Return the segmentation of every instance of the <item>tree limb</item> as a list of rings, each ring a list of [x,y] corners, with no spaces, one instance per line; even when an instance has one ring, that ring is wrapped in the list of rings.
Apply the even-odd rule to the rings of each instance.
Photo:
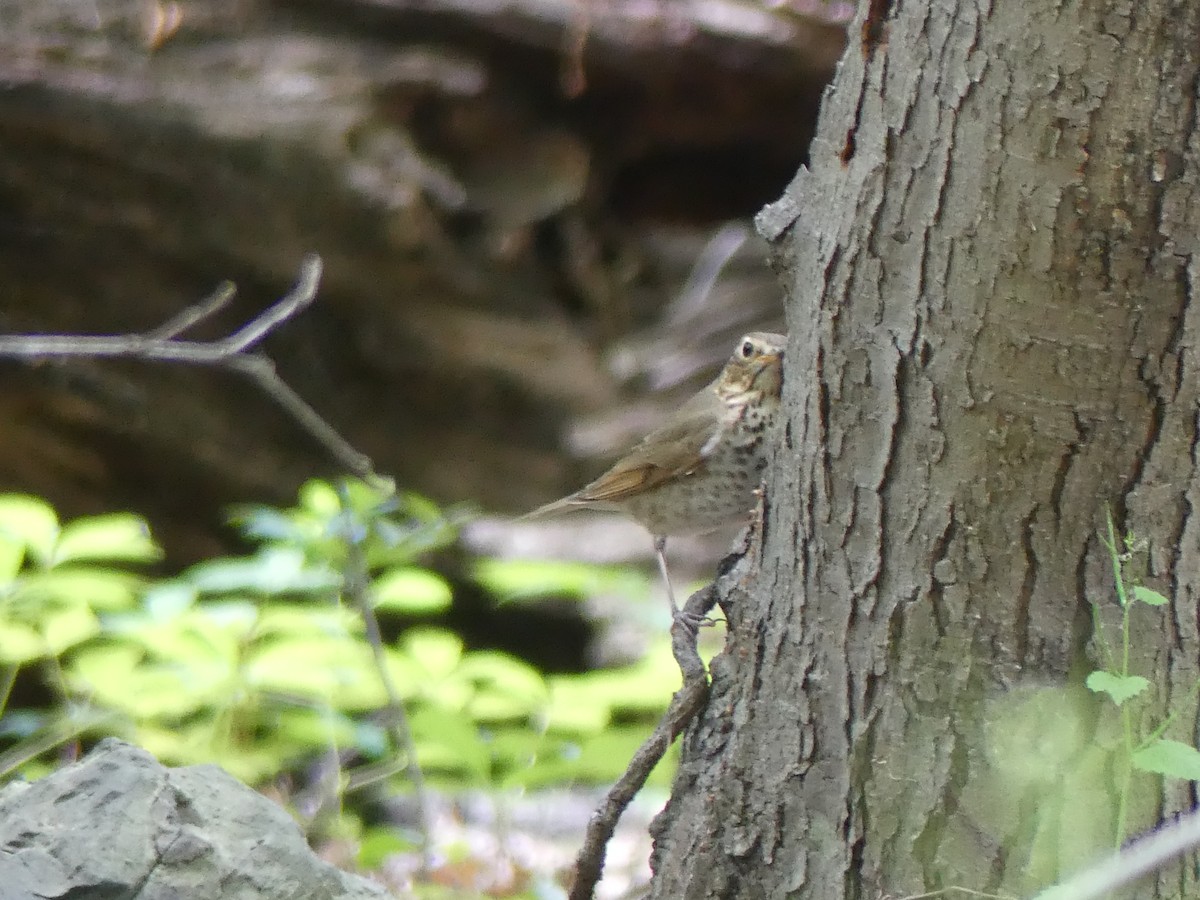
[[[716,603],[716,588],[711,584],[691,595],[671,628],[672,650],[683,675],[683,685],[674,695],[668,709],[652,734],[637,751],[623,775],[609,790],[604,800],[588,823],[583,844],[576,860],[575,877],[568,900],[590,900],[602,873],[607,845],[614,832],[618,819],[672,743],[705,704],[708,696],[709,683],[706,670],[696,650],[696,630],[685,625],[689,621],[698,621],[704,618]]]
[[[179,336],[227,306],[237,291],[232,283],[224,282],[211,296],[193,304],[155,329],[142,333],[118,335],[0,335],[0,357],[33,360],[52,358],[125,358],[218,367],[246,375],[351,473],[367,480],[376,477],[370,458],[355,449],[277,374],[272,359],[253,349],[273,330],[314,302],[323,266],[319,255],[306,256],[294,289],[230,335],[215,341],[182,341]]]

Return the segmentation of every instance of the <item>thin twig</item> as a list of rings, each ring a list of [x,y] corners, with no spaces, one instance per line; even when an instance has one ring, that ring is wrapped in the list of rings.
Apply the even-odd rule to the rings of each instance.
[[[177,337],[199,322],[210,317],[228,305],[236,295],[236,285],[230,281],[224,281],[209,297],[190,306],[158,328],[145,333],[149,339],[167,340]]]
[[[343,589],[346,597],[358,611],[364,623],[367,641],[371,648],[376,669],[385,693],[386,701],[385,713],[388,727],[397,750],[404,755],[406,775],[413,786],[419,822],[421,871],[428,874],[432,867],[430,806],[426,787],[416,754],[416,747],[401,698],[389,671],[382,636],[371,600],[368,568],[363,549],[364,532],[360,523],[354,520],[351,501],[345,482],[340,482],[337,490],[346,524],[344,536],[347,549],[347,561]]]
[[[211,296],[192,305],[160,326],[143,333],[116,335],[52,335],[30,334],[0,336],[0,357],[27,359],[66,358],[106,358],[123,357],[151,361],[220,367],[247,375],[352,474],[368,480],[375,476],[370,458],[356,450],[278,375],[273,362],[263,353],[251,352],[270,332],[314,302],[322,271],[321,257],[312,254],[304,259],[296,286],[283,297],[228,336],[214,341],[179,340],[179,336],[227,306],[235,294],[235,287],[226,281]]]
[[[602,874],[607,844],[614,832],[618,819],[676,738],[707,702],[709,683],[706,670],[696,650],[696,631],[686,625],[688,621],[698,621],[704,618],[716,602],[716,590],[712,584],[691,595],[671,630],[673,653],[683,675],[683,685],[674,695],[668,708],[652,735],[643,743],[618,781],[609,789],[601,805],[592,816],[586,829],[584,842],[577,857],[574,882],[568,900],[590,900]]]
[[[284,409],[294,420],[329,451],[350,473],[373,483],[378,481],[371,458],[357,450],[347,441],[278,375],[272,360],[260,354],[230,357],[228,368],[246,374],[270,397]]]

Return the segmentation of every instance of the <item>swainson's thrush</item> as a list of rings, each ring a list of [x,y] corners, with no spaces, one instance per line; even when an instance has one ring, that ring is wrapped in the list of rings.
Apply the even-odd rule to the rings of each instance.
[[[578,491],[534,511],[522,518],[537,517],[577,508],[591,508],[619,511],[650,530],[674,617],[679,616],[664,554],[667,535],[708,532],[750,514],[768,456],[768,445],[780,407],[781,365],[786,336],[758,331],[744,336],[717,378],[669,416],[666,424],[650,433],[604,474]]]

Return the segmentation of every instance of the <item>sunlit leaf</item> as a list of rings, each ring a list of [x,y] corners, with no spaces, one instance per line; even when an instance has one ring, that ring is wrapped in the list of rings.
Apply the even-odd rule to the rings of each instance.
[[[499,597],[502,602],[554,595],[564,595],[582,597],[606,593],[615,593],[638,598],[647,596],[649,592],[649,581],[644,575],[624,567],[602,566],[577,562],[550,560],[487,559],[479,561],[475,569],[476,579],[490,592]]]
[[[175,662],[168,664],[153,661],[135,648],[124,646],[107,646],[81,650],[75,654],[66,672],[73,689],[89,694],[96,702],[143,720],[181,717],[223,701],[227,694],[226,672],[219,667]]]
[[[133,607],[144,580],[128,572],[90,567],[76,568],[61,567],[51,570],[33,572],[21,579],[14,594],[19,602],[32,604],[38,607],[85,605],[97,611],[116,611]]]
[[[297,637],[305,635],[325,635],[333,637],[346,637],[362,632],[362,620],[355,612],[342,606],[289,603],[269,603],[259,606],[256,633],[261,637]]]
[[[44,637],[46,645],[51,655],[58,656],[68,649],[98,634],[100,630],[100,624],[94,613],[86,607],[76,606],[50,613],[40,622],[40,629]]]
[[[1134,675],[1124,676],[1102,670],[1098,670],[1091,673],[1086,680],[1086,686],[1094,692],[1107,694],[1118,707],[1125,702],[1146,690],[1150,684],[1146,678]]]
[[[125,512],[77,519],[63,527],[53,550],[53,565],[79,560],[94,560],[136,562],[152,562],[162,558],[162,551],[152,539],[146,522],[140,517]]]
[[[549,739],[541,733],[527,727],[512,726],[492,729],[487,744],[496,770],[501,777],[502,782],[512,782],[511,773],[529,769],[546,760],[553,766],[564,760],[564,742],[560,739]]]
[[[336,490],[329,482],[315,479],[307,482],[301,487],[298,493],[298,506],[302,509],[317,516],[322,519],[329,519],[342,512],[342,505]],[[357,492],[351,489],[352,496]]]
[[[480,782],[486,781],[490,772],[490,754],[475,727],[463,717],[433,705],[426,705],[410,714],[409,723],[417,745],[419,761],[423,769],[441,769],[464,770]]]
[[[47,650],[45,642],[38,631],[26,624],[0,619],[0,663],[7,665],[22,665],[46,655]]]
[[[441,577],[427,570],[410,567],[399,567],[390,570],[375,580],[372,586],[372,593],[377,608],[416,615],[440,612],[450,607],[452,597],[450,588]]]
[[[302,543],[309,535],[303,527],[284,511],[271,507],[253,506],[237,507],[230,519],[240,527],[243,534],[250,538],[266,541],[298,543]]]
[[[1200,750],[1188,744],[1172,740],[1160,739],[1133,753],[1133,766],[1142,771],[1187,780],[1200,781]]]
[[[462,656],[462,640],[452,632],[434,629],[419,629],[407,633],[402,640],[401,648],[424,672],[427,677],[439,678],[450,674],[458,664]]]
[[[1169,604],[1169,599],[1160,593],[1142,585],[1138,585],[1133,588],[1133,595],[1135,599],[1145,604],[1153,606],[1160,606]]]
[[[337,572],[325,566],[308,563],[302,551],[292,547],[266,548],[253,557],[219,559],[194,566],[182,576],[203,593],[255,592],[269,595],[287,593],[310,593],[333,590],[340,585],[341,579]]]
[[[142,592],[142,605],[148,615],[154,620],[168,620],[177,617],[195,604],[199,593],[194,586],[179,580],[169,580],[150,585]]]
[[[419,844],[410,838],[403,829],[392,826],[375,826],[365,830],[359,842],[357,861],[358,866],[367,870],[377,869],[388,857],[398,853],[409,852],[418,848]]]
[[[186,616],[188,622],[208,633],[212,633],[209,624],[224,634],[231,635],[239,641],[249,636],[256,628],[259,618],[258,606],[250,599],[232,598],[194,606]]]
[[[311,636],[270,641],[252,653],[243,670],[247,683],[259,690],[270,690],[311,699],[344,710],[379,708],[385,701],[384,692],[365,643],[329,636]]]
[[[236,778],[251,785],[260,784],[286,767],[294,756],[288,754],[288,747],[269,735],[263,739],[252,742],[238,742],[230,740],[218,721],[206,716],[181,727],[166,729],[144,724],[137,732],[137,742],[164,763],[172,765],[209,763],[218,765]]]
[[[57,516],[53,509],[41,499],[26,495],[8,494],[0,496],[0,534],[20,543],[40,565],[49,565],[59,528]]]
[[[421,495],[411,492],[406,492],[403,496],[406,511],[413,517],[426,523],[436,523],[442,520],[442,511],[435,502]]]
[[[277,711],[270,719],[270,726],[280,738],[291,744],[322,750],[332,747],[344,747],[355,746],[358,733],[356,723],[351,719],[332,710],[316,708],[293,707]]]
[[[575,764],[574,778],[599,785],[613,781],[623,773],[630,760],[650,733],[653,726],[649,725],[643,728],[615,728],[606,730],[583,740]],[[679,747],[676,743],[673,753],[669,754],[655,767],[648,783],[664,784],[671,776],[675,768],[674,757]]]
[[[465,655],[455,674],[455,678],[469,680],[475,688],[467,706],[467,712],[477,722],[492,722],[526,718],[544,710],[549,698],[549,691],[543,678],[534,668],[508,655],[496,652],[477,651]]]
[[[21,569],[25,555],[25,544],[13,536],[0,532],[0,590],[17,576]]]
[[[66,672],[72,688],[81,693],[91,692],[96,685],[120,683],[127,679],[130,674],[142,659],[144,654],[140,648],[127,644],[105,643],[82,650],[74,655]]]
[[[563,677],[552,677],[548,679],[550,692],[545,717],[550,729],[560,733],[589,734],[600,730],[607,726],[612,715],[608,703],[598,702],[589,685]]]

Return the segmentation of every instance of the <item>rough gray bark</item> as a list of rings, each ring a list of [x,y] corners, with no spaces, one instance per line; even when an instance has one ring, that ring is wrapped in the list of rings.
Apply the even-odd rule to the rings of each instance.
[[[789,428],[772,470],[761,567],[733,603],[729,647],[714,663],[710,707],[689,737],[673,800],[657,824],[654,897],[901,897],[956,885],[993,894],[1028,895],[1113,846],[1117,733],[1111,712],[1082,686],[1096,659],[1090,603],[1099,602],[1109,627],[1117,621],[1111,568],[1100,541],[1105,505],[1146,543],[1145,582],[1173,598],[1171,608],[1134,612],[1134,669],[1156,684],[1138,727],[1178,709],[1170,737],[1195,743],[1200,527],[1197,521],[1197,343],[1200,338],[1200,134],[1197,124],[1199,6],[1193,3],[927,3],[865,4],[822,114],[810,166],[760,219],[788,285],[791,340],[785,367]],[[1137,777],[1129,825],[1132,833],[1195,803],[1191,786]],[[1195,869],[1183,866],[1139,886],[1139,896],[1181,896],[1198,890]]]

